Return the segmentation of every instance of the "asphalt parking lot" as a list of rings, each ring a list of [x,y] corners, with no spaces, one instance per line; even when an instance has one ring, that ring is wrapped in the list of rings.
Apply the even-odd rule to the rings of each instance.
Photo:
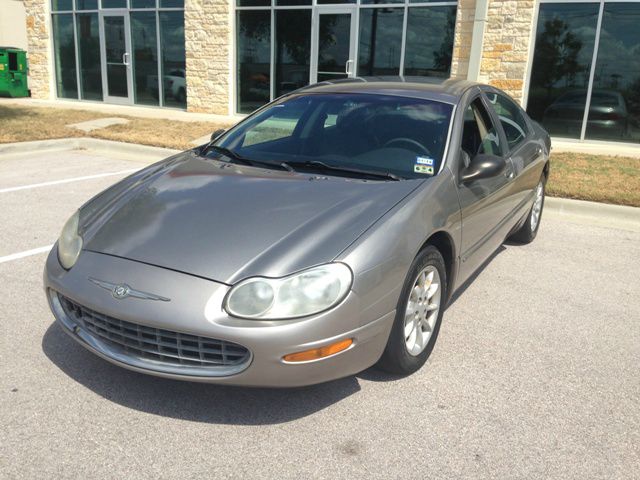
[[[144,376],[115,367],[85,351],[54,324],[42,290],[43,249],[54,242],[66,218],[87,199],[142,164],[102,157],[88,152],[61,152],[0,159],[0,326],[2,330],[0,396],[0,478],[362,478],[559,478],[637,478],[640,461],[640,233],[575,223],[544,215],[538,239],[530,246],[504,245],[446,311],[438,343],[426,367],[413,376],[397,379],[372,370],[331,383],[295,390],[247,389],[185,383]]]

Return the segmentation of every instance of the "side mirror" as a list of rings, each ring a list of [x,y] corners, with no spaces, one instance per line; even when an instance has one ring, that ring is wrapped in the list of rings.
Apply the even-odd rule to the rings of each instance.
[[[459,178],[461,183],[466,183],[481,179],[496,177],[504,172],[507,166],[505,160],[501,157],[483,154],[477,154],[471,161],[468,167],[461,170]]]
[[[211,134],[210,140],[213,141],[214,141],[225,133],[227,131],[224,129],[218,129]]]

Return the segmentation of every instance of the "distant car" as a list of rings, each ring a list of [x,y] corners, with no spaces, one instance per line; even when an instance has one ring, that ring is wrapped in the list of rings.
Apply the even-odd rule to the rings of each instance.
[[[624,98],[620,92],[607,90],[593,90],[587,124],[587,131],[592,137],[617,138],[626,138],[629,134],[629,116]],[[552,134],[560,135],[567,134],[575,136],[581,133],[586,103],[587,90],[574,90],[561,95],[545,110],[542,123]]]
[[[409,374],[421,368],[433,350],[448,300],[508,237],[527,243],[537,237],[549,171],[550,140],[546,132],[504,93],[492,87],[459,80],[439,82],[414,79],[359,79],[312,85],[270,103],[203,146],[176,155],[137,172],[94,197],[69,219],[46,261],[44,284],[50,306],[61,327],[83,346],[108,361],[136,371],[175,379],[252,386],[297,386],[318,383],[354,374],[375,364],[390,372]],[[483,323],[481,308],[473,322]]]
[[[186,103],[186,92],[185,69],[172,69],[163,78],[164,86],[163,84],[165,98],[173,98],[180,103]],[[157,75],[149,75],[147,78],[147,86],[152,91],[155,98],[158,97],[158,79]]]

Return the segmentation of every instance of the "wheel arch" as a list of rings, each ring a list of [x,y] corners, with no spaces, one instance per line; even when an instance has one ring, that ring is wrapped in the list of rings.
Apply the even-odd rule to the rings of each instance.
[[[423,250],[428,246],[433,246],[440,252],[444,259],[446,270],[447,294],[447,301],[451,298],[456,272],[456,258],[455,245],[453,239],[449,233],[441,230],[430,235],[423,243],[419,251]]]

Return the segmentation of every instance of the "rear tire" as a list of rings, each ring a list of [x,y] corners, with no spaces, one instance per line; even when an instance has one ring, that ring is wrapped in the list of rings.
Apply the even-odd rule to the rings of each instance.
[[[422,367],[433,350],[438,335],[444,309],[444,303],[447,297],[447,284],[445,262],[439,251],[430,245],[419,253],[412,263],[404,283],[397,306],[395,320],[384,352],[376,367],[391,373],[405,375],[413,373]]]
[[[536,188],[535,193],[534,202],[528,215],[524,223],[515,233],[510,236],[511,240],[524,244],[531,243],[536,237],[539,229],[543,211],[545,198],[545,177],[543,176]]]

